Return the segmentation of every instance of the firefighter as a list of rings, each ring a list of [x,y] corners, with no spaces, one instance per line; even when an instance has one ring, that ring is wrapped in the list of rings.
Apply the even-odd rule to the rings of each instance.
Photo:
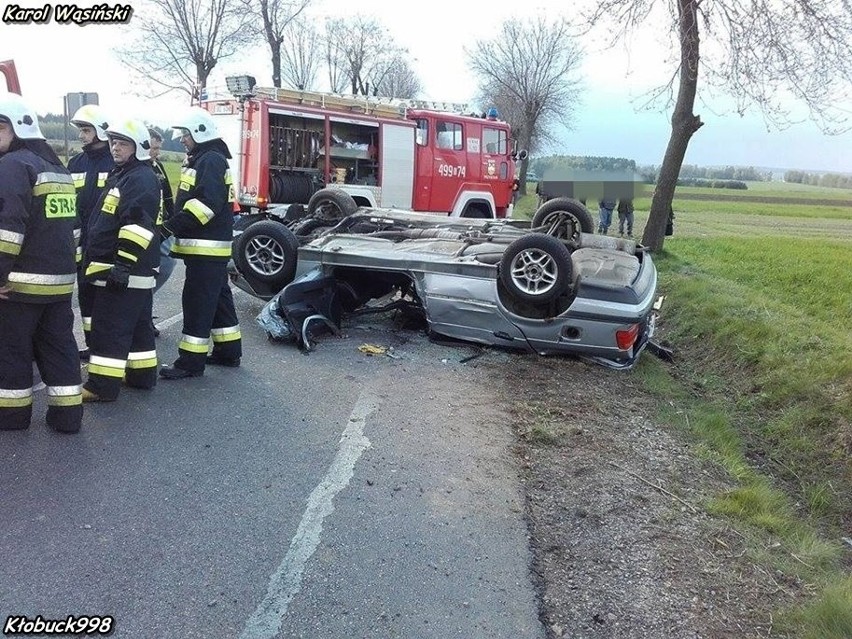
[[[128,386],[145,389],[154,388],[157,378],[157,358],[151,320],[153,292],[159,260],[159,236],[155,229],[160,206],[160,184],[150,164],[150,144],[147,126],[136,120],[119,120],[110,124],[107,130],[111,152],[116,166],[109,174],[104,193],[92,211],[84,253],[84,270],[88,298],[92,300],[89,373],[83,388],[83,402],[112,401],[117,400],[123,378]]]
[[[47,388],[47,425],[56,431],[73,434],[80,430],[83,411],[81,399],[81,375],[73,327],[72,296],[76,274],[74,231],[77,217],[73,179],[42,136],[35,112],[16,94],[0,96],[0,430],[28,429],[31,420],[33,399],[33,360]]]
[[[71,173],[77,193],[77,209],[80,223],[79,238],[78,265],[82,262],[82,247],[85,243],[88,223],[92,210],[98,202],[104,190],[108,174],[115,167],[108,143],[107,130],[109,119],[99,105],[84,105],[76,111],[71,119],[71,123],[79,129],[78,138],[82,145],[82,151],[71,158],[68,163],[68,168]],[[78,292],[85,339],[87,345],[91,328],[91,301],[85,298],[85,282],[81,267],[78,271]],[[81,359],[87,359],[89,352],[87,347],[80,351]]]
[[[202,376],[206,364],[239,367],[242,353],[240,330],[227,275],[227,263],[231,255],[234,195],[228,160],[231,156],[226,144],[221,139],[211,115],[199,107],[192,107],[176,119],[174,137],[181,139],[187,153],[175,199],[175,213],[162,226],[162,235],[176,238],[171,254],[185,261],[185,279],[182,296],[183,318],[183,334],[178,347],[179,357],[171,366],[164,366],[159,374],[168,380]]]

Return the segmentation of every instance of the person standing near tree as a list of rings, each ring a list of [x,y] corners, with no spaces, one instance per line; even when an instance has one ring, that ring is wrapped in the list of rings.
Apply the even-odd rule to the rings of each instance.
[[[82,151],[70,158],[67,169],[71,172],[77,195],[77,210],[80,225],[79,229],[77,262],[79,267],[82,263],[82,248],[85,244],[89,219],[94,208],[103,193],[108,175],[115,165],[109,147],[107,133],[109,119],[99,105],[89,105],[80,106],[71,119],[71,123],[78,128],[78,138],[82,145]],[[80,359],[89,359],[88,340],[91,328],[91,301],[85,298],[85,279],[80,268],[77,275],[78,295],[86,345],[80,352]]]
[[[163,378],[172,380],[202,376],[207,364],[238,368],[242,354],[241,334],[227,275],[227,263],[230,258],[233,232],[233,209],[235,197],[228,161],[231,155],[210,114],[200,107],[191,107],[175,120],[173,127],[187,151],[175,200],[175,214],[162,225],[162,236],[175,238],[172,254],[184,260],[186,271],[182,296],[183,318],[183,334],[178,347],[179,356],[172,365],[161,367],[160,374]]]
[[[87,296],[92,300],[89,375],[83,389],[83,402],[115,401],[119,395],[122,379],[130,387],[153,389],[157,380],[157,358],[151,322],[152,302],[156,270],[159,264],[159,239],[156,228],[161,198],[159,183],[150,163],[150,144],[147,126],[136,120],[119,120],[108,127],[110,147],[116,166],[110,173],[104,193],[92,214],[84,254],[84,272],[88,289]]]
[[[601,234],[606,235],[611,224],[613,210],[616,206],[616,201],[606,196],[599,200],[599,220],[598,233]]]
[[[628,239],[633,237],[634,213],[634,208],[632,199],[624,198],[620,198],[618,205],[619,235],[624,238],[625,225]]]
[[[77,217],[75,188],[72,178],[42,135],[35,112],[18,94],[8,94],[0,98],[0,430],[27,429],[31,423],[33,400],[33,360],[37,365],[47,389],[47,425],[58,432],[77,433],[81,427],[83,413],[79,359],[73,332],[74,318],[71,302],[76,274],[76,252],[75,229]]]

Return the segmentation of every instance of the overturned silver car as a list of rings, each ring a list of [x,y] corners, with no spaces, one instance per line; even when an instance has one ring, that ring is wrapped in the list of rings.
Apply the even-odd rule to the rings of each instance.
[[[269,301],[259,319],[273,338],[289,337],[310,348],[309,325],[339,327],[342,317],[385,299],[388,308],[406,307],[420,312],[434,334],[488,345],[530,350],[543,354],[567,353],[582,356],[615,368],[631,368],[654,333],[657,272],[650,255],[633,241],[590,234],[591,216],[574,200],[549,206],[545,216],[537,215],[533,223],[513,220],[453,218],[391,210],[362,208],[312,237],[297,237],[286,224],[270,218],[250,225],[236,237],[232,278],[242,289]]]

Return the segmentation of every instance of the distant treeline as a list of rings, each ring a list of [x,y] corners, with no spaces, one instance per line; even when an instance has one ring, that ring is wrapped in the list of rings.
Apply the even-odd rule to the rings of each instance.
[[[540,176],[551,170],[574,170],[616,172],[636,171],[636,164],[634,160],[622,158],[595,156],[574,156],[552,155],[548,157],[531,159],[529,168]]]
[[[552,170],[577,170],[611,172],[634,172],[638,178],[649,184],[656,183],[659,170],[659,166],[638,166],[634,160],[625,158],[596,156],[575,156],[554,155],[547,157],[531,159],[529,169],[540,177]],[[746,181],[772,181],[772,172],[762,172],[752,167],[702,167],[694,165],[683,165],[678,180],[678,185],[714,188],[747,189]]]
[[[809,173],[797,170],[792,170],[784,173],[783,179],[786,182],[834,188],[841,188],[848,189],[852,188],[852,176],[846,175],[827,173],[823,174],[813,173]]]
[[[77,128],[70,124],[66,127],[64,123],[64,115],[48,114],[40,118],[40,127],[44,135],[47,139],[55,142],[65,140],[66,132],[69,145],[78,148],[77,139],[78,132]],[[153,125],[152,129],[158,131],[161,135],[163,139],[162,149],[166,151],[174,151],[183,153],[185,149],[181,144],[179,140],[172,140],[172,129],[164,130]]]
[[[732,166],[720,167],[703,167],[685,164],[681,167],[678,184],[681,184],[680,180],[711,181],[772,181],[772,172],[762,172],[752,167],[736,167]],[[659,166],[641,166],[638,170],[642,175],[648,177],[652,182],[656,182]],[[708,186],[716,188],[746,188],[746,186],[717,186],[713,184],[695,183],[695,184],[684,182],[683,185],[700,186]]]

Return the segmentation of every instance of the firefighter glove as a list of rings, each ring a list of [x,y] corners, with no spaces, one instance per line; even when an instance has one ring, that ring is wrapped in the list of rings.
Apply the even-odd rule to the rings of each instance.
[[[113,290],[120,291],[127,289],[129,281],[130,272],[130,268],[128,265],[119,263],[114,265],[110,270],[106,281],[107,287]]]

